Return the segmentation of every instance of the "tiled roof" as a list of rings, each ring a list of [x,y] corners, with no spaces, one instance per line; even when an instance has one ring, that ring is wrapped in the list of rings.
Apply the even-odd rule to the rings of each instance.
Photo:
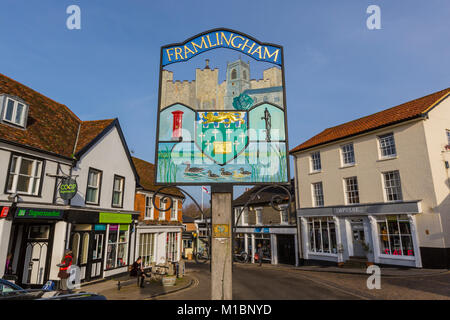
[[[29,105],[29,109],[26,126],[26,129],[15,127],[0,122],[0,139],[45,151],[69,158],[73,157],[75,142],[76,144],[75,153],[79,152],[102,132],[107,127],[114,121],[114,119],[90,121],[81,121],[67,106],[63,105],[0,73],[0,94],[6,94],[20,98]]]
[[[29,106],[28,116],[25,130],[23,129],[0,123],[0,139],[10,141],[67,157],[71,156],[78,130],[80,119],[65,106],[52,100],[37,92],[0,73],[0,94],[6,94],[17,97],[25,101]]]
[[[132,157],[133,162],[139,176],[139,183],[145,190],[150,191],[157,191],[161,186],[154,185],[155,179],[155,165],[151,163],[135,157]],[[161,193],[172,195],[183,198],[186,198],[181,192],[174,188],[166,188],[161,191]]]
[[[274,196],[280,196],[283,201],[288,201],[289,197],[287,193],[281,188],[274,186],[266,189],[262,191],[252,200],[247,204],[252,205],[264,205],[269,204]],[[232,202],[233,207],[239,206],[243,206],[247,201],[261,189],[266,186],[258,185],[246,191]],[[291,201],[294,202],[295,200],[295,194],[294,179],[291,179],[291,184],[290,188],[291,197]]]
[[[82,150],[86,146],[95,138],[107,127],[116,119],[108,119],[106,120],[82,121],[80,129],[78,139],[76,147],[75,154]]]
[[[424,115],[446,97],[450,94],[450,88],[442,90],[423,97],[413,100],[391,108],[368,116],[326,129],[317,135],[303,143],[292,149],[290,153],[301,151],[307,149],[326,143],[331,142],[380,128],[419,117]]]

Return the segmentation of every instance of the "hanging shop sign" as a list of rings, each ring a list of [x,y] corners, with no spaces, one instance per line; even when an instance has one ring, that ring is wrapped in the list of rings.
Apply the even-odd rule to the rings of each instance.
[[[15,218],[36,219],[55,219],[59,220],[63,219],[63,214],[64,212],[60,210],[44,209],[36,208],[38,209],[24,208],[18,208],[15,214]]]
[[[8,215],[9,211],[9,207],[3,207],[0,214],[0,218],[6,218]]]
[[[284,76],[283,49],[280,45],[262,43],[251,37],[242,33],[227,29],[214,29],[195,36],[181,43],[164,46],[161,50],[160,81],[155,161],[157,165],[156,176],[156,184],[173,185],[239,184],[289,183],[289,172],[286,104]],[[195,78],[187,76],[195,73]],[[250,57],[243,60],[242,56]]]
[[[69,200],[71,199],[76,195],[77,191],[77,183],[75,179],[69,178],[63,178],[59,187],[59,194],[61,198],[65,200]]]

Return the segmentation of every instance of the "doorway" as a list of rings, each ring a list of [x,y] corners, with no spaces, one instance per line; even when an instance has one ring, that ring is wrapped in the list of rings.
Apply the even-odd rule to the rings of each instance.
[[[104,232],[82,231],[76,231],[72,233],[71,240],[71,248],[73,255],[73,264],[78,266],[80,269],[80,280],[83,282],[101,277],[103,268],[104,241],[105,237]]]
[[[366,253],[364,249],[365,241],[365,237],[363,219],[352,219],[351,222],[352,237],[353,243],[353,256],[355,257],[359,257],[366,258]]]
[[[24,229],[22,241],[21,256],[22,263],[18,263],[23,267],[19,275],[20,283],[24,286],[41,286],[48,280],[49,264],[49,258],[51,250],[50,241],[53,230],[52,225],[48,224],[43,224],[37,225],[32,224],[28,225],[24,225]]]
[[[294,235],[284,235],[278,234],[277,237],[277,245],[278,259],[278,263],[282,264],[286,264],[295,265],[295,239]]]

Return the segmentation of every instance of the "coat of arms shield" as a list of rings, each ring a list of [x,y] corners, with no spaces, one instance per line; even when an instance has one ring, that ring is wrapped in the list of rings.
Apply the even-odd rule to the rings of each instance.
[[[248,117],[247,112],[239,111],[205,111],[196,113],[196,130],[195,141],[203,154],[219,165],[223,165],[229,162],[238,156],[245,149],[248,144]]]

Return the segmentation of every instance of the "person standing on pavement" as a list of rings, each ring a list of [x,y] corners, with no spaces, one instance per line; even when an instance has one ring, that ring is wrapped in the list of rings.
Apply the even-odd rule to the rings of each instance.
[[[64,257],[61,262],[61,263],[57,265],[60,269],[58,275],[60,279],[60,288],[63,294],[64,293],[68,293],[71,291],[68,287],[68,280],[69,276],[68,269],[71,267],[73,259],[73,255],[71,250],[67,249],[65,252]]]
[[[258,257],[259,266],[262,266],[263,250],[261,243],[260,244],[259,242],[257,251]]]

